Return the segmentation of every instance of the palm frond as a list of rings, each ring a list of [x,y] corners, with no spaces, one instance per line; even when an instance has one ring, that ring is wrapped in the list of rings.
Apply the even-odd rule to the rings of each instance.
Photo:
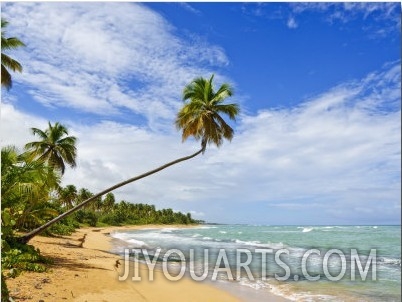
[[[5,39],[2,35],[1,45],[1,49],[2,51],[4,50],[17,49],[15,48],[26,46],[24,43],[17,38],[16,37],[6,38]]]
[[[22,68],[21,64],[17,61],[13,59],[7,55],[3,53],[1,55],[1,64],[6,68],[10,69],[15,72],[22,72]]]
[[[66,163],[71,167],[76,167],[76,161],[77,151],[76,146],[77,139],[72,136],[68,136],[68,131],[65,126],[57,122],[53,125],[48,121],[48,128],[44,131],[37,128],[31,128],[32,133],[40,137],[41,141],[30,142],[25,145],[25,149],[28,156],[31,160],[36,160],[47,163],[51,167],[62,172],[64,175]]]
[[[12,80],[11,75],[6,68],[2,65],[1,66],[1,85],[7,89],[10,89],[12,86]]]
[[[10,73],[7,69],[14,71],[22,72],[22,67],[20,63],[4,53],[2,52],[5,50],[12,50],[25,45],[24,43],[17,38],[13,37],[9,38],[6,37],[5,29],[9,23],[5,19],[1,19],[1,51],[2,49],[1,56],[1,86],[5,87],[8,91],[12,86],[12,78]]]

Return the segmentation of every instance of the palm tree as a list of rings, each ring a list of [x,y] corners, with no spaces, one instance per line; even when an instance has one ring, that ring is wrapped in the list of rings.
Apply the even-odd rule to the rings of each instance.
[[[26,234],[19,238],[21,242],[27,242],[32,238],[55,223],[74,212],[83,207],[90,202],[120,187],[151,175],[167,168],[173,165],[193,158],[205,152],[208,143],[214,143],[219,147],[222,143],[224,138],[231,140],[234,132],[218,113],[224,113],[234,120],[239,111],[238,104],[230,104],[226,105],[223,103],[225,99],[233,94],[232,90],[228,84],[224,84],[215,92],[212,83],[214,76],[212,75],[210,79],[198,78],[194,80],[186,86],[183,92],[184,107],[179,111],[176,121],[176,126],[183,131],[182,136],[184,140],[193,135],[196,140],[201,139],[201,149],[191,155],[177,159],[150,171],[117,184],[101,192],[90,197],[78,205],[48,222],[40,227]]]
[[[225,114],[234,121],[239,112],[239,108],[237,104],[224,104],[225,99],[233,94],[232,88],[228,84],[224,84],[215,92],[213,85],[214,74],[208,81],[201,77],[196,79],[190,84],[185,87],[183,94],[183,100],[191,100],[186,103],[179,112],[175,123],[177,128],[183,130],[182,135],[183,142],[192,135],[197,140],[202,139],[202,145],[213,143],[219,147],[222,143],[224,137],[230,141],[233,137],[234,131],[219,114]]]
[[[78,198],[77,200],[79,204],[95,195],[87,189],[85,188],[81,188],[78,193]],[[85,209],[90,209],[91,205],[86,204]]]
[[[1,149],[1,177],[2,209],[8,211],[14,221],[14,227],[20,230],[25,229],[25,230],[37,227],[44,223],[49,219],[58,215],[57,211],[50,208],[48,202],[51,197],[52,192],[59,189],[60,179],[60,175],[56,173],[47,165],[42,162],[27,160],[25,154],[18,154],[17,149],[12,146],[8,146]]]
[[[22,67],[20,63],[9,56],[3,52],[11,49],[15,49],[22,46],[25,46],[25,44],[15,37],[6,38],[5,28],[8,24],[8,22],[2,18],[1,21],[1,80],[1,85],[7,89],[10,89],[12,86],[12,79],[10,74],[8,70],[9,69],[15,72],[22,72]]]
[[[77,190],[75,186],[73,185],[68,185],[64,188],[60,188],[59,192],[59,196],[60,202],[62,205],[68,209],[72,208],[75,204],[77,200],[78,196]]]
[[[112,210],[115,204],[115,197],[113,193],[107,193],[104,199],[104,210],[107,212],[113,211]]]
[[[76,137],[72,136],[68,136],[68,131],[66,127],[56,122],[53,126],[49,121],[49,128],[44,131],[37,128],[31,128],[33,134],[38,136],[42,139],[39,141],[31,142],[26,144],[25,148],[30,157],[33,159],[45,162],[52,167],[64,174],[65,170],[65,162],[73,169],[76,165]]]

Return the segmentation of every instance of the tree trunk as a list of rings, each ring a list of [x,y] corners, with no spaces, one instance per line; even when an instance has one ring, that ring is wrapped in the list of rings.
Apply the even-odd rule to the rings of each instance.
[[[140,175],[119,183],[87,199],[78,205],[56,217],[50,221],[44,224],[36,229],[17,238],[18,242],[26,243],[34,237],[55,223],[61,220],[76,211],[83,207],[90,202],[118,188],[130,183],[146,177],[158,172],[173,165],[193,158],[200,154],[205,152],[206,145],[204,142],[201,149],[195,153],[189,156],[183,157],[176,160],[170,162],[164,165]]]

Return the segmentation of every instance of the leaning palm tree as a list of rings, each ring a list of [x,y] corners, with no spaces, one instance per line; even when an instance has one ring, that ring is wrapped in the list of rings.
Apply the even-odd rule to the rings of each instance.
[[[223,84],[216,92],[212,84],[214,75],[208,80],[201,78],[194,79],[190,84],[186,86],[183,92],[183,99],[185,103],[183,107],[179,112],[175,124],[182,132],[182,137],[185,141],[188,137],[192,136],[197,140],[201,140],[201,149],[191,155],[177,159],[155,169],[117,184],[101,192],[90,197],[81,203],[38,228],[26,234],[19,238],[21,242],[27,242],[32,238],[55,223],[74,212],[83,207],[90,202],[118,188],[163,170],[173,165],[193,158],[205,152],[208,143],[214,143],[219,147],[222,143],[224,138],[231,140],[233,136],[234,131],[224,120],[219,114],[227,114],[233,121],[239,112],[239,108],[237,104],[224,104],[224,100],[233,94],[231,87],[227,84]]]
[[[31,128],[33,134],[38,136],[42,140],[28,143],[24,146],[31,159],[45,162],[50,166],[64,174],[65,170],[65,165],[67,164],[73,168],[76,166],[76,154],[77,152],[75,144],[77,139],[73,136],[68,136],[68,131],[66,127],[56,122],[53,126],[49,121],[48,128],[44,131],[37,128]]]
[[[15,49],[22,46],[25,46],[25,44],[15,37],[6,38],[5,28],[8,26],[8,22],[2,18],[1,21],[1,86],[5,87],[6,89],[10,89],[12,86],[12,79],[9,70],[22,72],[22,67],[20,63],[12,58],[4,52],[11,49]]]

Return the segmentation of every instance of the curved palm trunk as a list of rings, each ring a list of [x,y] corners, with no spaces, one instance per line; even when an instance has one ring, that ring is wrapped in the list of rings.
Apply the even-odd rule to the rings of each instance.
[[[69,210],[34,230],[16,239],[20,242],[26,243],[32,238],[62,219],[83,207],[90,202],[118,188],[130,183],[146,177],[158,172],[175,164],[191,159],[204,152],[207,145],[203,142],[200,150],[193,154],[189,156],[183,157],[176,160],[170,162],[157,168],[140,175],[119,183],[109,188],[104,190],[97,194],[87,199],[78,205]]]

